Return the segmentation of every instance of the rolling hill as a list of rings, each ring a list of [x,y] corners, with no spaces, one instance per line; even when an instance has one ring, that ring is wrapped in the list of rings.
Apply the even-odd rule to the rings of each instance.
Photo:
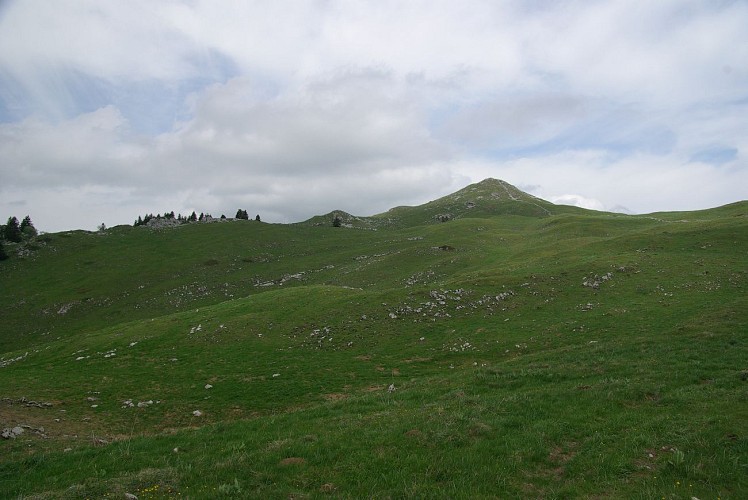
[[[739,498],[747,496],[748,416],[748,202],[708,210],[631,216],[556,205],[531,196],[502,181],[489,179],[418,207],[399,207],[372,217],[357,217],[337,210],[299,224],[279,225],[240,220],[189,224],[162,230],[119,226],[98,234],[76,231],[43,235],[20,246],[7,246],[13,257],[0,263],[0,425],[8,436],[0,441],[0,496],[10,498],[112,498],[321,497],[606,497]]]

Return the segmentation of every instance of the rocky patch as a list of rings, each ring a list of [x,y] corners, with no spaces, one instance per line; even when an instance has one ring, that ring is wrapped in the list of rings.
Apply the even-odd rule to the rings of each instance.
[[[599,289],[602,284],[612,279],[613,277],[613,273],[609,272],[601,276],[599,276],[596,274],[585,277],[582,283],[582,286],[592,288],[596,290]]]

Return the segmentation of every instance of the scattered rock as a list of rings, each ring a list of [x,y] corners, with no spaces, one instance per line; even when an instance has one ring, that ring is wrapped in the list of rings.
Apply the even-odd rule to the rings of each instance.
[[[586,287],[592,288],[596,290],[600,288],[601,284],[612,279],[613,277],[613,273],[609,272],[601,276],[595,275],[591,276],[593,277],[588,277],[583,280],[582,285]]]
[[[135,495],[130,493],[125,493],[125,498],[129,500],[136,500],[139,498]]]
[[[28,352],[27,351],[24,355],[18,356],[18,357],[5,360],[5,359],[0,360],[0,368],[7,366],[15,362],[20,361],[24,359],[28,356]]]
[[[390,384],[388,388],[388,393],[391,393],[395,391],[396,389],[395,385],[394,384]]]
[[[39,402],[32,400],[28,400],[24,397],[19,398],[21,399],[15,400],[8,398],[2,398],[0,401],[7,404],[12,405],[17,403],[23,405],[27,407],[48,408],[53,406],[53,404],[49,402]]]
[[[203,412],[199,410],[196,410],[192,412],[193,416],[197,417],[201,417],[203,414]]]
[[[21,426],[15,426],[17,427],[3,429],[0,435],[4,439],[14,439],[22,434],[23,434],[24,430]]]
[[[57,312],[58,315],[63,315],[67,313],[74,305],[78,303],[79,302],[75,301],[70,303],[62,305]]]
[[[204,387],[206,390],[214,388],[213,387],[213,385],[209,384],[206,384]]]

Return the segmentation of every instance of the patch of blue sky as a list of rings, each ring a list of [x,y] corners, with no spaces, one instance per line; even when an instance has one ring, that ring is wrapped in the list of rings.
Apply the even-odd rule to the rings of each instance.
[[[52,69],[47,68],[36,73],[33,82],[18,80],[8,73],[0,71],[0,123],[13,123],[32,116],[54,122],[69,119],[110,105],[116,107],[128,122],[134,132],[146,135],[154,135],[171,130],[176,122],[187,118],[188,107],[186,103],[187,96],[215,83],[223,83],[238,73],[231,60],[212,52],[192,62],[193,70],[187,78],[169,80],[120,78],[115,80],[95,76],[69,68]]]
[[[691,156],[690,161],[695,162],[705,163],[713,165],[721,165],[732,161],[736,159],[738,155],[738,149],[733,147],[715,146],[705,149],[704,149]]]

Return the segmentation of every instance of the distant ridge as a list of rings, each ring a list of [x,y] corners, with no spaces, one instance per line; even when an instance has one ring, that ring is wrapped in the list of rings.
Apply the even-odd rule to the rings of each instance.
[[[506,181],[493,178],[487,178],[477,183],[471,184],[451,194],[418,206],[401,206],[393,208],[384,213],[368,217],[359,217],[337,210],[324,215],[316,216],[302,223],[314,225],[331,225],[337,213],[345,227],[373,229],[380,227],[405,227],[433,223],[441,223],[465,217],[482,218],[503,215],[533,217],[544,217],[565,213],[590,213],[590,210],[564,205],[557,205],[524,192]]]

